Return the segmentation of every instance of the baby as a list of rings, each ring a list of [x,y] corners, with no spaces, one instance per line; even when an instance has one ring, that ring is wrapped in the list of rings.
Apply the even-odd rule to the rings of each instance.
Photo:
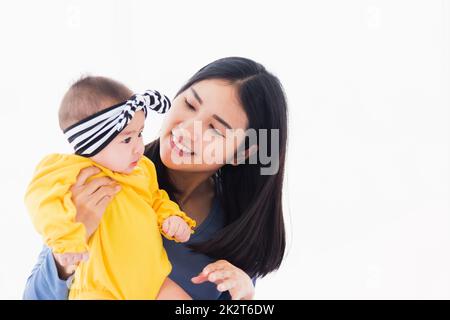
[[[38,165],[33,178],[26,191],[25,202],[37,231],[43,235],[45,243],[51,248],[58,261],[78,262],[68,299],[153,299],[157,298],[186,299],[190,298],[179,286],[168,278],[171,266],[162,243],[161,233],[169,239],[181,242],[187,241],[196,224],[168,196],[164,190],[159,189],[154,164],[144,156],[142,133],[146,116],[150,109],[163,113],[170,108],[169,100],[157,92],[148,90],[142,95],[135,95],[123,84],[104,77],[85,77],[73,84],[63,98],[59,112],[60,127],[75,150],[75,154],[52,154],[45,157]],[[98,228],[87,241],[85,225],[75,221],[76,209],[71,199],[70,187],[75,183],[80,170],[93,165],[102,170],[92,178],[107,176],[120,184],[121,189],[107,207]]]

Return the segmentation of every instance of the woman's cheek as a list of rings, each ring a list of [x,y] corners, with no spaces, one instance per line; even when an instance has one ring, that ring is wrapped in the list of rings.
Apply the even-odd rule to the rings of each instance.
[[[202,151],[200,156],[203,164],[210,165],[224,165],[226,162],[226,145],[222,139],[213,138],[203,141]]]
[[[171,164],[170,157],[170,152],[171,152],[169,136],[165,135],[160,137],[160,157],[164,165],[170,168],[171,167],[170,162]]]
[[[169,134],[170,130],[169,126],[170,122],[168,121],[170,120],[167,116],[162,124],[161,128],[160,139],[163,139]]]
[[[164,120],[163,126],[167,127],[167,128],[175,126],[176,124],[181,122],[189,116],[183,112],[180,106],[174,104],[170,110],[166,113],[165,122]]]
[[[172,107],[165,115],[161,128],[161,136],[163,136],[169,133],[174,126],[175,120],[176,122],[177,116],[176,108],[177,107],[173,106]]]

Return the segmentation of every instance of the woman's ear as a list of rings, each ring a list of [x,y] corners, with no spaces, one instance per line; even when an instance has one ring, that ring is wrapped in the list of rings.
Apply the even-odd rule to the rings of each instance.
[[[254,144],[249,147],[249,148],[244,150],[240,152],[238,151],[235,155],[233,160],[230,164],[234,166],[237,166],[242,163],[247,159],[252,156],[255,155],[258,149],[258,145]]]

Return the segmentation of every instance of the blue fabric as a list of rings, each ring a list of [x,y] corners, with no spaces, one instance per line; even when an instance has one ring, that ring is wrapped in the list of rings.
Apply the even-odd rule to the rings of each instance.
[[[199,226],[188,242],[180,244],[163,238],[164,246],[167,252],[169,259],[172,264],[172,271],[169,277],[178,284],[194,299],[219,299],[221,292],[218,291],[215,284],[208,281],[201,284],[194,284],[189,280],[200,273],[206,265],[216,261],[203,254],[194,252],[187,247],[190,244],[201,242],[208,240],[219,230],[225,226],[225,218],[219,205],[219,202],[216,197],[213,202],[212,208],[210,213],[207,217]]]
[[[228,292],[221,293],[217,290],[215,284],[208,282],[200,284],[193,284],[190,279],[200,273],[206,265],[215,261],[205,255],[193,252],[187,247],[188,244],[205,241],[211,238],[211,236],[225,226],[225,217],[217,197],[214,197],[213,203],[211,211],[205,220],[199,226],[188,242],[182,244],[167,240],[163,237],[163,243],[172,264],[172,271],[169,277],[177,283],[194,299],[231,299]],[[59,279],[54,259],[50,249],[45,245],[39,256],[38,261],[27,281],[23,297],[25,299],[39,300],[52,299],[62,300],[67,299],[69,289],[72,279],[64,280]]]
[[[31,274],[27,280],[25,290],[23,295],[23,299],[28,300],[62,300],[67,299],[70,286],[72,279],[64,280],[59,279],[55,262],[51,251],[49,247],[44,246],[38,257],[38,261],[34,267]]]

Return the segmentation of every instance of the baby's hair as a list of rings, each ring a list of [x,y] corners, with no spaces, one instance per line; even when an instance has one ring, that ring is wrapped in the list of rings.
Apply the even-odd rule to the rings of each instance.
[[[119,82],[109,78],[98,76],[83,76],[74,83],[73,83],[62,99],[59,110],[59,120],[60,128],[63,130],[95,113],[113,105],[129,99],[134,94],[131,90],[123,84]]]

